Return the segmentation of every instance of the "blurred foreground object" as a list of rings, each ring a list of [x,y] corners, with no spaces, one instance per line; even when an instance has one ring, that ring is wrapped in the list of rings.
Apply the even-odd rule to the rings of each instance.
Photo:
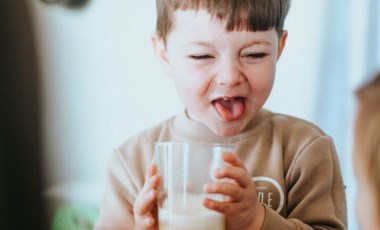
[[[47,218],[52,224],[52,230],[65,229],[61,226],[70,225],[74,228],[66,228],[71,230],[78,229],[92,229],[96,219],[99,206],[99,202],[102,198],[103,192],[95,182],[79,181],[70,181],[53,184],[44,193],[45,201],[48,213]]]
[[[42,2],[49,3],[55,3],[60,4],[67,7],[72,8],[78,8],[82,7],[87,4],[89,0],[41,0]]]
[[[0,223],[1,229],[48,229],[45,220],[45,211],[42,194],[43,181],[42,176],[42,162],[40,116],[40,82],[33,30],[31,23],[30,13],[27,6],[27,0],[6,0],[0,2],[0,130]]]
[[[380,223],[380,153],[380,71],[374,79],[360,87],[357,92],[358,102],[358,107],[355,131],[355,140],[354,163],[357,179],[358,177],[357,210],[357,215],[360,227],[367,230],[375,229],[379,229]]]
[[[52,224],[52,230],[68,230],[66,229],[75,230],[91,230],[94,228],[94,224],[97,218],[97,210],[83,207],[79,206],[70,205],[66,205],[59,208],[57,211]]]

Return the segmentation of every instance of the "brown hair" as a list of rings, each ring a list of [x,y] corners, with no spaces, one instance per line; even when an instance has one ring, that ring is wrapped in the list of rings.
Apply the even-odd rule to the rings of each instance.
[[[359,107],[356,124],[356,154],[355,152],[356,159],[360,159],[361,168],[371,184],[371,188],[374,192],[376,199],[377,215],[380,216],[380,73],[379,73],[373,80],[359,88],[356,94],[359,100]]]
[[[156,34],[165,41],[168,35],[171,31],[173,27],[173,15],[176,10],[185,10],[192,9],[194,10],[205,9],[215,18],[222,20],[227,20],[226,30],[231,31],[236,30],[259,31],[265,31],[274,28],[280,37],[283,31],[284,21],[289,9],[291,0],[156,0],[157,12]]]

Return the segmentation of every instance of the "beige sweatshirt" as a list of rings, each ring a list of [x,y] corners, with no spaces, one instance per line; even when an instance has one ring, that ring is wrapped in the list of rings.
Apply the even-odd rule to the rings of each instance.
[[[161,141],[196,142],[202,142],[234,144],[238,155],[245,163],[247,169],[255,182],[259,199],[265,205],[266,213],[263,230],[292,229],[347,229],[345,189],[343,183],[338,160],[332,140],[313,124],[293,117],[272,113],[263,109],[249,124],[243,132],[235,136],[229,137],[220,137],[211,132],[206,126],[187,117],[186,114],[169,119],[157,126],[131,138],[114,152],[110,159],[108,171],[108,185],[95,229],[132,229],[134,224],[133,213],[133,203],[144,183],[145,173],[153,158],[154,142]]]

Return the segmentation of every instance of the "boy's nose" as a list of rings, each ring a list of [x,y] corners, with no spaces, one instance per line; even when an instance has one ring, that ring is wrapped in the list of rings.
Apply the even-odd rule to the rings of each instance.
[[[245,79],[244,75],[240,69],[240,67],[239,63],[233,61],[230,61],[226,62],[220,64],[219,70],[215,78],[215,80],[217,84],[231,87],[232,86],[238,85],[244,81]]]

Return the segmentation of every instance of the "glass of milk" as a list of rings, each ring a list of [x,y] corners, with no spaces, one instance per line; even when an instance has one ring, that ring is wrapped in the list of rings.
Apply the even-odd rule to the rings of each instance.
[[[159,187],[158,209],[159,227],[160,230],[225,230],[225,222],[224,215],[206,208],[202,205],[205,198],[210,198],[214,200],[222,201],[225,198],[219,194],[208,194],[203,191],[203,186],[207,183],[218,180],[214,177],[214,170],[226,165],[222,159],[223,153],[234,153],[234,149],[233,145],[192,143],[167,142],[155,143],[155,153],[154,160],[158,170],[158,174],[161,178],[161,183]]]

